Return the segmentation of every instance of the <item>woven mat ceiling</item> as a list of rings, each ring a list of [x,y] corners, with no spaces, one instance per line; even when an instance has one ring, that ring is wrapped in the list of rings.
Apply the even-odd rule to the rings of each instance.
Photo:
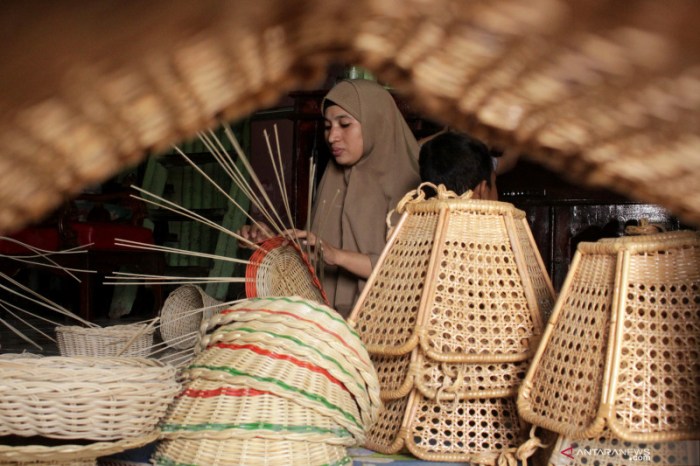
[[[661,204],[689,223],[700,224],[700,32],[700,2],[692,0],[503,0],[499,2],[442,0],[222,0],[125,2],[108,0],[97,2],[5,2],[1,8],[0,139],[0,232],[8,232],[42,216],[87,185],[100,182],[147,155],[213,124],[216,117],[237,118],[276,101],[286,91],[317,86],[331,61],[352,62],[367,67],[428,115],[505,147],[513,147],[576,182],[610,188],[638,200]]]

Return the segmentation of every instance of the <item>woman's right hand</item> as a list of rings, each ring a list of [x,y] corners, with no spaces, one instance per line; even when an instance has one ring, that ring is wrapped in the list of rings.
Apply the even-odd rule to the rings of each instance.
[[[239,240],[239,246],[251,249],[253,248],[250,243],[259,244],[273,236],[271,229],[265,223],[259,223],[251,225],[244,225],[241,229],[237,231],[237,235],[248,241],[248,242]]]

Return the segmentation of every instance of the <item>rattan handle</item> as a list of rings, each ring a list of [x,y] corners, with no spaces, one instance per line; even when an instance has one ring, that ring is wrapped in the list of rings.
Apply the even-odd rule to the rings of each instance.
[[[395,212],[402,214],[408,204],[415,204],[426,200],[426,196],[423,187],[429,187],[433,189],[437,192],[437,199],[441,200],[450,199],[471,199],[474,191],[470,190],[461,195],[457,195],[454,191],[449,190],[442,184],[436,185],[430,182],[421,182],[417,188],[406,193],[402,199],[398,203],[395,209],[389,211],[386,218],[387,231],[391,231],[393,227],[391,220],[391,218]]]

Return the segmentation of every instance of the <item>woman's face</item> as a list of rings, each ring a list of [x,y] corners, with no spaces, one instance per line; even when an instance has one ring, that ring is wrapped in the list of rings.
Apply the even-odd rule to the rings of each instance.
[[[363,145],[362,128],[360,122],[338,105],[331,105],[325,109],[325,137],[336,163],[342,166],[351,166],[358,162],[363,154]]]

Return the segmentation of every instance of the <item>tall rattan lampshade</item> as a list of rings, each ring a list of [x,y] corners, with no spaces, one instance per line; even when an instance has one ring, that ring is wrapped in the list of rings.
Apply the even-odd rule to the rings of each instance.
[[[379,376],[382,399],[386,402],[380,418],[368,434],[367,447],[386,453],[395,453],[405,447],[418,458],[436,461],[466,461],[494,463],[500,454],[516,448],[522,441],[524,428],[517,415],[515,397],[543,328],[542,320],[554,304],[554,293],[523,213],[507,203],[470,199],[471,192],[459,197],[439,186],[437,197],[425,200],[421,188],[408,194],[396,209],[402,216],[395,229],[349,319],[366,345]]]
[[[573,439],[593,439],[605,434],[629,442],[662,442],[700,439],[700,235],[696,232],[682,231],[601,240],[597,243],[580,243],[541,343],[519,393],[518,404],[521,416],[527,421]]]

